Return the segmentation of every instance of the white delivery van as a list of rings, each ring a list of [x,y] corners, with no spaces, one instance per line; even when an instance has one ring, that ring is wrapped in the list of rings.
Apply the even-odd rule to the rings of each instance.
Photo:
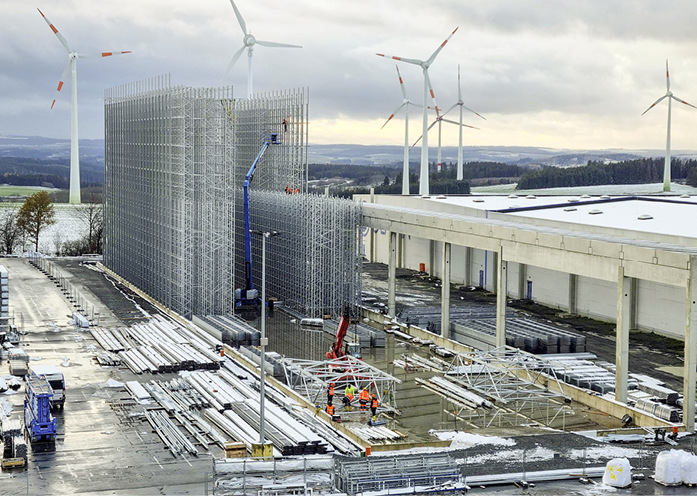
[[[44,376],[48,381],[53,391],[53,397],[51,403],[52,408],[59,407],[63,409],[65,401],[66,386],[64,376],[60,368],[53,365],[30,365],[30,373],[34,373],[38,376]]]

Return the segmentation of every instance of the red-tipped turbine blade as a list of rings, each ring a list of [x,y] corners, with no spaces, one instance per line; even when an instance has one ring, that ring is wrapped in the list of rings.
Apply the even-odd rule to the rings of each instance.
[[[72,51],[66,39],[62,36],[58,30],[43,13],[40,9],[37,9],[45,21],[57,37],[61,43],[66,49],[70,53]]]
[[[646,114],[649,110],[655,106],[661,101],[669,95],[664,95],[657,100],[648,108],[640,115],[642,115]]]
[[[676,101],[683,104],[687,105],[693,108],[697,108],[693,105],[673,95],[671,97]]]
[[[402,103],[396,108],[388,118],[381,128],[381,129],[385,127],[390,120],[396,116],[399,112],[406,104],[407,103]]]
[[[101,57],[107,57],[117,55],[129,54],[133,52],[129,51],[116,51],[114,52],[102,52],[98,55]]]
[[[57,86],[56,96],[53,100],[50,107],[52,110],[58,98],[58,97],[66,82],[72,61],[71,59],[66,65]]]
[[[443,48],[459,28],[457,27],[453,31],[446,39],[432,54],[427,60],[426,63],[429,67],[431,64],[435,59],[438,54]]]
[[[433,102],[433,106],[435,109],[437,117],[438,116],[440,116],[440,110],[437,104],[434,91],[433,90],[429,75],[427,70],[424,71],[424,75],[426,82],[426,84],[430,94],[430,96]]]
[[[381,57],[394,59],[395,60],[417,65],[422,65],[423,61],[416,59],[405,58],[401,57],[388,55],[379,53],[376,53],[376,55]]]
[[[667,87],[667,91],[670,91],[670,83],[669,72],[668,63],[668,59],[666,59],[666,69]]]
[[[407,96],[406,91],[402,77],[397,64],[395,65],[397,72],[400,86],[403,96],[404,100],[407,100]]]

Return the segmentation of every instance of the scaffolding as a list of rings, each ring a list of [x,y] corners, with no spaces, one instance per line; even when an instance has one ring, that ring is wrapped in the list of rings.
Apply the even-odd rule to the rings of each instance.
[[[258,167],[250,196],[252,230],[277,230],[283,234],[268,245],[267,258],[267,296],[284,301],[288,307],[307,316],[338,315],[346,304],[357,305],[360,292],[360,264],[358,237],[360,206],[350,201],[304,194],[307,189],[307,90],[288,90],[256,95],[251,99],[233,99],[233,87],[203,88],[171,86],[168,75],[109,89],[105,93],[105,238],[104,261],[108,267],[169,308],[185,316],[233,313],[234,291],[244,280],[242,182],[261,145],[263,133],[278,132],[282,143],[269,150]],[[261,264],[261,241],[255,238],[252,252],[255,263]],[[261,287],[260,271],[255,271],[254,285]],[[300,192],[294,195],[283,194],[287,186]]]

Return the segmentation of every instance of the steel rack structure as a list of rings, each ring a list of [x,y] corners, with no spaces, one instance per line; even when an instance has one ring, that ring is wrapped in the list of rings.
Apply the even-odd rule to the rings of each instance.
[[[267,296],[284,301],[289,308],[308,316],[339,315],[345,304],[356,304],[360,294],[360,258],[358,248],[360,206],[351,201],[304,194],[307,189],[307,135],[308,91],[302,88],[255,95],[250,99],[234,99],[232,87],[198,88],[171,85],[169,76],[162,76],[109,89],[105,93],[105,265],[165,306],[189,318],[193,315],[226,315],[234,312],[234,291],[244,279],[242,201],[242,182],[267,132],[277,133],[282,143],[269,150],[257,169],[249,197],[253,231],[277,230],[283,234],[269,243],[267,255]],[[261,240],[253,239],[253,263],[261,265]],[[261,288],[261,271],[256,270],[254,284]],[[285,194],[286,187],[299,194]]]
[[[335,402],[337,406],[341,405],[340,397],[343,396],[343,390],[347,384],[351,384],[355,387],[354,409],[358,411],[358,394],[364,387],[368,387],[370,394],[375,393],[379,403],[378,412],[397,412],[396,386],[401,380],[367,363],[352,356],[348,355],[341,358],[320,361],[286,358],[282,359],[286,384],[292,389],[314,404],[322,406],[326,404],[326,396],[330,383],[334,383],[336,393]]]
[[[466,355],[458,354],[454,356],[450,367],[442,377],[435,377],[430,381],[421,381],[423,385],[451,402],[456,408],[455,412],[450,411],[457,419],[478,427],[488,427],[496,425],[517,425],[531,421],[544,425],[549,426],[561,416],[573,413],[568,404],[570,400],[563,393],[563,385],[549,365],[544,359],[512,347],[507,346],[486,351],[480,351]],[[557,386],[552,389],[548,387],[552,381]]]

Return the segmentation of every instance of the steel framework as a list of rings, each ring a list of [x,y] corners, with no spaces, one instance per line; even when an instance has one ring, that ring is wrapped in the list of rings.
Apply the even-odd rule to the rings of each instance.
[[[284,300],[289,307],[308,316],[338,315],[345,304],[357,304],[360,293],[360,262],[357,239],[361,207],[349,201],[304,194],[307,189],[307,90],[288,90],[256,95],[251,99],[234,99],[232,87],[194,88],[170,85],[169,75],[109,89],[105,93],[105,265],[169,308],[186,316],[233,313],[235,289],[243,280],[242,184],[246,173],[261,145],[263,133],[277,132],[283,142],[269,150],[258,167],[251,193],[252,230],[278,230],[284,235],[268,245],[268,267],[267,296]],[[261,241],[255,240],[252,257],[260,263]],[[292,195],[282,193],[287,187],[300,193]]]
[[[446,381],[439,380],[421,381],[423,385],[449,400],[456,408],[454,415],[459,419],[480,427],[487,427],[504,422],[511,425],[532,421],[549,426],[560,416],[572,412],[568,406],[569,400],[563,393],[563,384],[545,360],[515,348],[507,346],[465,355],[457,354],[453,359],[451,366],[445,373]],[[550,382],[554,382],[556,386],[553,390],[548,387]]]

